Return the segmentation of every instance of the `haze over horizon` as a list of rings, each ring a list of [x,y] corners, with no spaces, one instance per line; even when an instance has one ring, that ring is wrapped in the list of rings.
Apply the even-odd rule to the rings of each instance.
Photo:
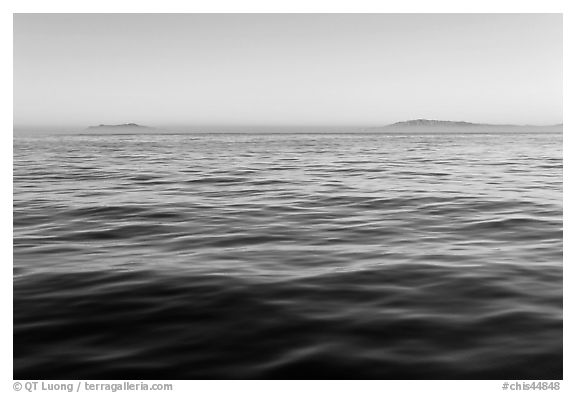
[[[420,118],[495,124],[550,125],[562,123],[562,14],[14,14],[14,128],[84,128],[91,125],[133,123],[161,128],[204,127],[304,127],[374,127]]]

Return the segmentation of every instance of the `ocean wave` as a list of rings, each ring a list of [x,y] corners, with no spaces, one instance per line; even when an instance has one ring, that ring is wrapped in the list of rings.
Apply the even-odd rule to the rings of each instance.
[[[318,135],[129,135],[121,136],[71,136],[14,139],[14,379],[562,379],[562,137],[557,135],[442,136]]]

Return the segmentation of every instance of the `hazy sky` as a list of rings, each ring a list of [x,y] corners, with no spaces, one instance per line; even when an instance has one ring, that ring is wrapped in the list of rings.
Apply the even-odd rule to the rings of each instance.
[[[423,118],[495,123],[550,124],[562,122],[562,16],[557,14],[40,14],[16,14],[14,20],[14,126],[80,126],[133,122],[160,127],[191,125],[252,125],[375,126],[408,119]]]

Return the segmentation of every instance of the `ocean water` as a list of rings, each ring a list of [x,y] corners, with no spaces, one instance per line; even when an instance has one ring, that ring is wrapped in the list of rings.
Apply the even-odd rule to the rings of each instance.
[[[207,134],[203,135],[138,135],[14,137],[14,282],[14,379],[562,379],[562,213],[562,134],[424,135]]]

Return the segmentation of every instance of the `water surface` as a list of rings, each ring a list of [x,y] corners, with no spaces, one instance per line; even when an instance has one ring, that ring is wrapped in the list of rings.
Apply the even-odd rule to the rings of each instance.
[[[562,135],[247,135],[150,135],[15,137],[14,144],[14,379],[189,379],[206,378],[423,379],[562,379]]]

